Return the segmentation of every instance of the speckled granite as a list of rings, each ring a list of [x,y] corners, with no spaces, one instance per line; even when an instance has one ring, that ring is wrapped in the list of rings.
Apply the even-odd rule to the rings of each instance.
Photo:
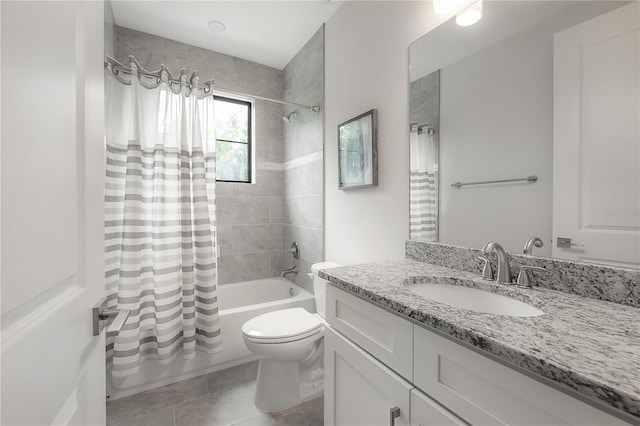
[[[640,420],[640,309],[548,289],[521,289],[482,280],[477,274],[409,260],[340,267],[320,271],[320,276],[328,280],[336,286],[376,304],[387,308],[427,328],[432,328],[526,370],[570,388],[586,396],[599,400]],[[425,299],[409,291],[407,285],[431,282],[447,283],[485,289],[513,297],[532,304],[546,312],[539,317],[519,317],[499,316],[460,309]]]
[[[520,254],[508,253],[512,276],[515,280],[522,265],[544,267],[549,273],[532,273],[532,281],[535,286],[575,294],[589,298],[608,301],[640,308],[640,271],[631,269],[621,268]],[[480,249],[436,243],[413,241],[408,240],[405,244],[406,259],[413,260],[480,274],[482,262],[476,258],[482,254]],[[492,264],[495,272],[497,266],[497,259],[494,253],[492,257]]]

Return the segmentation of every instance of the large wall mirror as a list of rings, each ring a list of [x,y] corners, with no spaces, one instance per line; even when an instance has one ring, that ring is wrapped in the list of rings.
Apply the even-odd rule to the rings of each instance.
[[[498,241],[510,252],[521,253],[530,237],[539,237],[545,245],[533,248],[533,255],[579,260],[633,268],[640,268],[640,132],[638,3],[610,1],[484,1],[482,19],[473,26],[461,27],[452,18],[410,45],[410,113],[409,134],[411,174],[410,187],[410,238],[479,248],[489,241]]]

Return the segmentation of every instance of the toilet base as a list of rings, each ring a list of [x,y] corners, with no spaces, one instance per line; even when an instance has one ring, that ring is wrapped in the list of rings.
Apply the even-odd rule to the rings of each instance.
[[[256,387],[255,406],[265,412],[274,412],[284,410],[293,407],[322,394],[324,389],[323,370],[319,361],[308,367],[301,367],[299,361],[277,361],[260,359]]]

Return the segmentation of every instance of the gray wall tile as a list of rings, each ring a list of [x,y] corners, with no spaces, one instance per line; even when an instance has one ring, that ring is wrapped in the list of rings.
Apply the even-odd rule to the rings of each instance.
[[[284,125],[284,135],[285,139],[284,152],[284,160],[288,161],[323,149],[323,124],[322,113],[314,114],[316,113],[298,109],[296,116],[291,118],[291,122]],[[290,108],[286,109],[287,114],[294,109]],[[317,104],[310,100],[306,103]]]
[[[260,196],[267,196],[284,195],[284,172],[280,170],[256,170],[255,184],[241,184],[239,183],[233,184],[233,193],[237,196],[243,195]]]
[[[311,282],[306,274],[310,271],[311,264],[323,260],[323,161],[319,159],[287,169],[284,173],[283,226],[284,237],[282,241],[286,250],[295,239],[300,244],[301,257],[297,262],[299,271],[298,275],[288,274],[287,278],[311,291]],[[310,105],[322,105],[324,98],[324,27],[321,27],[284,69],[284,95],[287,100]],[[323,109],[318,114],[288,106],[284,109],[286,114],[296,110],[297,114],[289,123],[284,125],[284,141],[283,158],[285,162],[301,159],[306,156],[324,150]],[[282,267],[289,267],[289,259],[283,256]]]
[[[323,200],[321,195],[313,195],[311,196],[297,196],[285,197],[284,202],[284,223],[321,230],[323,223]]]
[[[252,253],[275,250],[281,250],[283,242],[283,224],[258,224],[256,225],[242,225],[233,227],[233,246],[234,254],[243,254]]]
[[[202,80],[215,79],[216,87],[280,99],[283,92],[283,71],[235,57],[129,29],[117,26],[117,46],[116,58],[122,62],[127,62],[128,55],[134,55],[145,68],[155,70],[159,68],[159,64],[164,63],[174,74],[184,67],[188,73],[197,69]]]
[[[307,274],[310,272],[312,264],[318,262],[301,257],[298,261],[298,267],[299,273],[294,275],[288,275],[287,278],[303,288],[313,294],[313,284],[311,278]]]
[[[284,112],[283,106],[277,103],[262,101],[258,101],[254,104],[256,109],[255,116],[256,131],[255,133],[256,161],[261,162],[266,162],[281,163],[283,159],[283,121],[282,119]]]
[[[215,192],[217,197],[222,196],[234,195],[233,194],[233,186],[236,184],[225,182],[217,182]]]
[[[267,197],[247,196],[224,196],[216,198],[216,209],[218,226],[229,225],[256,224],[265,224],[269,223],[269,205]]]
[[[289,196],[302,195],[323,195],[323,160],[317,160],[306,164],[286,170],[284,181],[284,193]]]
[[[237,255],[221,256],[218,261],[219,269],[219,276],[218,280],[219,284],[224,284],[242,281],[259,279],[268,277],[270,272],[270,252],[263,252],[261,253],[253,253]]]
[[[283,223],[283,214],[284,202],[283,197],[269,197],[269,223]]]
[[[317,262],[322,261],[323,256],[322,243],[322,230],[289,225],[285,224],[284,227],[284,243],[285,247],[288,247],[292,241],[297,241],[300,247],[301,257],[309,260],[312,262]],[[306,273],[310,271],[300,271]],[[288,262],[285,258],[284,263]]]
[[[285,253],[282,251],[271,251],[270,254],[270,276],[272,277],[279,276],[280,270],[283,268],[289,268],[289,263],[288,259],[285,263]]]
[[[234,252],[233,247],[233,226],[227,225],[217,225],[216,229],[217,233],[217,237],[218,257],[235,253]]]
[[[321,27],[284,69],[284,95],[286,100],[306,104],[322,106],[324,94],[324,27]],[[284,160],[288,161],[310,153],[318,151],[323,149],[323,111],[317,114],[303,109],[297,109],[297,116],[292,119],[291,123],[284,125],[285,142],[284,147]],[[288,107],[284,109],[287,114],[296,108]]]

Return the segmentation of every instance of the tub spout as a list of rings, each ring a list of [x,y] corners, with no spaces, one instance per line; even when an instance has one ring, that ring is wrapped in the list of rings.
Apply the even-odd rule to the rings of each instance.
[[[298,270],[296,266],[294,266],[290,268],[282,269],[280,272],[280,277],[285,277],[286,275],[291,273],[296,274],[298,273]]]

